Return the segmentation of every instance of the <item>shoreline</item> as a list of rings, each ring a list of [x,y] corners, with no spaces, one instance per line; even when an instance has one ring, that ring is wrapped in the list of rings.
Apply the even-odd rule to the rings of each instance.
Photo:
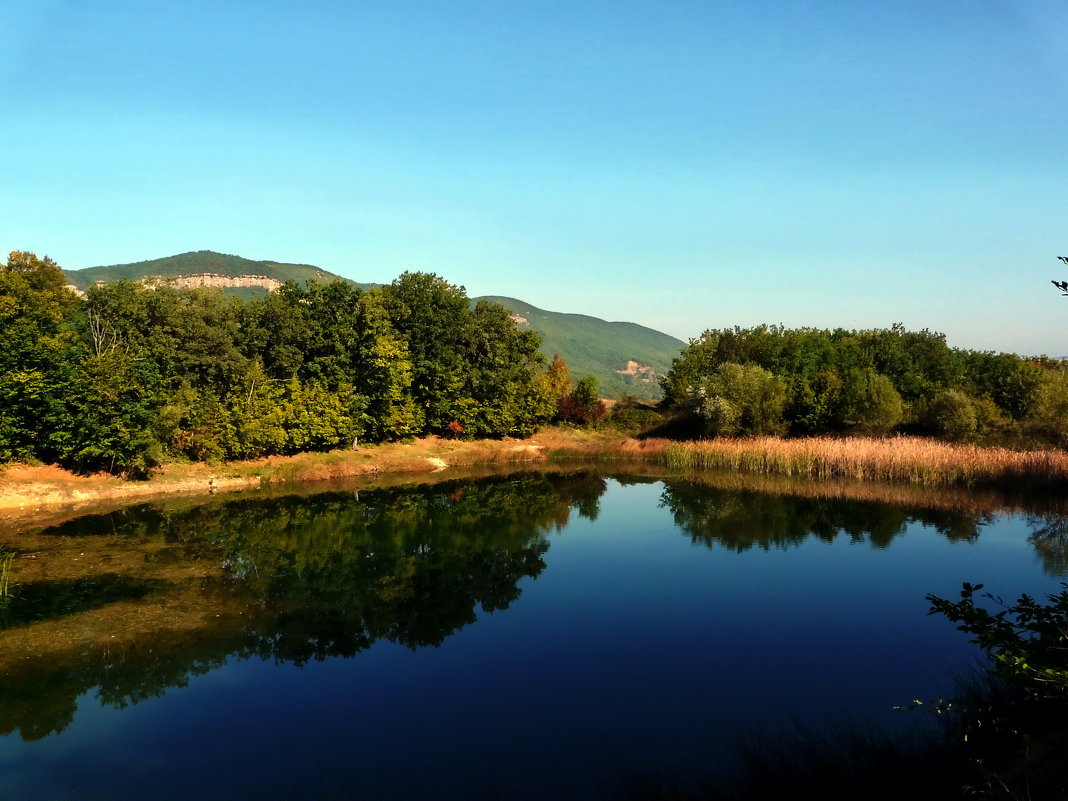
[[[133,481],[108,474],[78,475],[55,466],[8,465],[0,468],[0,522],[9,523],[51,512],[59,513],[105,504],[120,506],[160,499],[228,494],[289,485],[313,485],[353,479],[402,480],[479,467],[492,470],[555,467],[566,463],[597,464],[626,462],[652,464],[673,472],[719,472],[766,480],[800,480],[816,484],[844,480],[850,483],[963,490],[1062,490],[1068,487],[1068,453],[1061,451],[1020,451],[901,438],[879,440],[863,438],[813,438],[790,440],[771,437],[685,442],[656,439],[640,440],[613,432],[551,428],[523,440],[457,440],[432,437],[323,453],[306,453],[211,465],[204,463],[171,463],[156,469],[148,480]]]
[[[415,478],[478,467],[488,468],[546,466],[552,454],[590,446],[603,450],[621,446],[627,439],[613,434],[550,430],[524,440],[509,439],[464,441],[432,437],[403,442],[361,446],[356,449],[321,453],[313,452],[210,465],[205,463],[170,463],[154,470],[147,480],[131,480],[104,473],[79,475],[53,465],[14,464],[0,467],[0,524],[40,517],[41,513],[72,511],[107,504],[119,506],[177,497],[213,496],[290,485],[313,485],[362,478],[374,480]]]

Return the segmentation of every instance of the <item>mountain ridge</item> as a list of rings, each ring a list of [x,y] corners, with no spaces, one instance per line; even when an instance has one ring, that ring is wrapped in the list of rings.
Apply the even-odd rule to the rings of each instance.
[[[481,300],[497,302],[509,309],[519,325],[536,331],[542,336],[542,351],[548,360],[557,354],[567,362],[573,378],[592,374],[598,381],[602,395],[614,398],[628,393],[642,400],[657,400],[661,395],[657,377],[665,373],[686,343],[667,334],[633,322],[604,320],[591,315],[549,311],[509,296],[488,295],[471,298],[473,304]],[[204,250],[126,264],[106,265],[63,271],[73,289],[83,292],[95,283],[128,280],[150,283],[170,281],[179,286],[218,286],[227,294],[249,299],[261,296],[290,280],[298,282],[341,280],[367,290],[378,284],[357,282],[313,265],[257,260]]]

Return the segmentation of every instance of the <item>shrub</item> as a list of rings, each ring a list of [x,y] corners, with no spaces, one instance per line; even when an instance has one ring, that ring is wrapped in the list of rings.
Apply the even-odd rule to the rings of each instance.
[[[663,415],[654,408],[638,401],[631,396],[623,396],[612,408],[607,420],[608,424],[622,432],[632,435],[643,433],[659,426],[664,420]]]
[[[706,433],[715,436],[730,436],[739,433],[741,418],[741,412],[737,405],[721,395],[717,395],[703,400],[698,408],[698,412],[704,422]]]
[[[1037,392],[1031,418],[1039,432],[1052,443],[1060,447],[1068,447],[1068,370],[1048,371],[1043,377]]]
[[[889,378],[869,368],[848,370],[841,391],[840,421],[845,425],[855,427],[870,433],[885,433],[901,422],[904,416],[903,400]]]
[[[607,410],[606,404],[599,398],[597,380],[592,376],[586,376],[578,382],[574,391],[560,399],[558,409],[558,416],[564,422],[589,424],[597,422],[606,416]]]
[[[937,435],[950,440],[962,440],[975,434],[978,426],[978,420],[975,408],[970,398],[963,393],[955,390],[948,390],[937,395],[930,404],[927,411],[927,424]]]
[[[704,422],[707,433],[714,435],[780,433],[783,428],[783,413],[786,402],[786,383],[780,378],[759,366],[725,363],[719,367],[711,377],[705,380],[696,392],[697,412]]]

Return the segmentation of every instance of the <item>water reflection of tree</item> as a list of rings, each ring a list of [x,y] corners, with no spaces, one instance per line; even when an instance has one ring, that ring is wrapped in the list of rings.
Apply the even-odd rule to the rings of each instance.
[[[505,609],[521,595],[520,580],[542,573],[548,533],[565,526],[573,509],[592,518],[607,484],[601,477],[525,474],[492,480],[269,500],[222,501],[176,512],[152,507],[91,520],[87,529],[103,534],[166,538],[179,559],[213,559],[225,565],[225,578],[204,588],[216,609],[243,607],[242,617],[228,616],[211,628],[194,633],[144,631],[124,653],[92,653],[63,667],[49,669],[41,659],[30,670],[7,676],[0,694],[0,734],[20,730],[24,739],[36,739],[64,729],[74,717],[76,698],[96,685],[102,703],[120,707],[149,698],[222,664],[233,654],[303,663],[310,659],[354,655],[382,638],[414,648],[442,643],[452,632],[475,621],[478,608],[490,612]],[[75,524],[66,524],[53,532],[57,537],[83,533]]]
[[[1027,517],[1027,524],[1033,530],[1028,539],[1043,563],[1044,570],[1052,576],[1061,577],[1068,575],[1068,518],[1062,515],[1039,515]]]
[[[982,528],[993,520],[990,515],[975,515],[948,510],[921,509],[861,500],[816,498],[792,495],[770,495],[757,492],[718,489],[693,481],[666,481],[660,504],[670,510],[676,523],[693,541],[710,547],[717,545],[738,552],[757,547],[767,550],[774,548],[784,549],[799,545],[810,537],[829,542],[844,534],[856,542],[867,542],[878,548],[885,548],[913,522],[933,527],[952,541],[974,541]]]

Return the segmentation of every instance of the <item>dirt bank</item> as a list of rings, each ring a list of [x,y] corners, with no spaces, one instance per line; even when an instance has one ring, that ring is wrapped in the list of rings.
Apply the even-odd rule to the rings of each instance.
[[[200,464],[169,464],[155,471],[147,481],[130,481],[106,474],[78,475],[55,466],[12,465],[0,470],[0,518],[7,520],[30,518],[46,511],[84,507],[110,501],[120,504],[171,496],[227,493],[292,482],[317,482],[365,476],[434,474],[451,468],[478,465],[516,465],[545,462],[549,453],[573,452],[578,456],[590,447],[621,446],[623,441],[618,436],[551,430],[525,440],[506,439],[469,442],[431,437],[407,443],[392,443],[326,453],[309,453],[214,465]]]

